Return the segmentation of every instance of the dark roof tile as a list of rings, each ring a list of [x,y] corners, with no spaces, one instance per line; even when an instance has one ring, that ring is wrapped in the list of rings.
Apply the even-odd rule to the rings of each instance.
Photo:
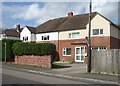
[[[88,23],[89,17],[89,13],[85,14],[77,15],[69,17],[64,17],[50,20],[42,24],[37,27],[36,28],[36,33],[46,32],[55,31],[61,31],[70,30],[81,29],[85,29],[85,28]],[[91,14],[91,18],[93,18],[97,13],[98,12],[94,12]]]
[[[6,36],[19,37],[20,37],[20,33],[16,31],[18,30],[15,29],[6,29],[4,32],[5,35],[6,33]]]
[[[30,26],[26,26],[30,31],[31,33],[35,33],[36,29],[35,28]]]

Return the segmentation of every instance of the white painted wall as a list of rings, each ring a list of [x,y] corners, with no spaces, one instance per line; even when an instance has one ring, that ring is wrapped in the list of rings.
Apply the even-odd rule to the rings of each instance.
[[[83,30],[76,30],[64,31],[59,32],[59,40],[67,40],[76,39],[85,38],[87,36],[86,29],[81,29]],[[78,38],[69,38],[69,33],[74,33],[75,32],[80,32],[80,37]]]
[[[104,18],[98,14],[92,19],[91,24],[91,35],[92,37],[92,33],[93,29],[103,29],[103,36],[110,36],[110,22],[108,21]],[[89,24],[87,24],[87,35],[88,37],[89,25]]]
[[[19,37],[15,37],[7,36],[6,39],[18,40],[20,40],[20,38]]]
[[[36,41],[36,34],[31,33],[33,34],[31,34],[31,39],[32,41]]]
[[[4,34],[0,34],[0,40],[4,39],[5,37],[6,39],[6,35]]]
[[[0,40],[5,39],[18,40],[20,40],[20,37],[18,37],[6,36],[4,37],[3,35],[5,34],[1,34],[0,36]]]
[[[48,33],[42,33],[36,34],[36,42],[39,41],[45,41],[47,40],[42,40],[42,36],[49,35],[49,40],[46,41],[49,41],[58,40],[58,32],[50,32]]]
[[[24,28],[20,34],[20,40],[23,40],[23,37],[28,36],[28,40],[30,43],[31,39],[31,33],[27,27],[24,27]]]

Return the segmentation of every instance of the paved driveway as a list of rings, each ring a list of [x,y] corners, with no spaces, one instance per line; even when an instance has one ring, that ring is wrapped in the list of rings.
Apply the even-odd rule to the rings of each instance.
[[[75,63],[71,64],[64,64],[64,67],[62,68],[53,69],[53,71],[59,73],[59,74],[63,74],[68,75],[82,73],[80,74],[85,73],[87,73],[87,64],[78,63]]]

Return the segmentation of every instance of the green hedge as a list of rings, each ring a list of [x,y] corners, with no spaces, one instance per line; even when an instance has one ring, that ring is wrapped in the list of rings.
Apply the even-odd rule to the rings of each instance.
[[[1,54],[2,58],[2,61],[4,61],[5,55],[5,42],[6,44],[6,61],[13,61],[14,60],[14,56],[12,48],[12,45],[17,42],[22,42],[19,40],[15,40],[7,39],[3,39],[2,42],[2,56]]]
[[[13,46],[13,53],[16,55],[21,55],[19,56],[24,55],[40,55],[38,56],[47,55],[52,55],[54,60],[55,56],[56,58],[56,48],[55,44],[51,43],[29,43],[17,42],[19,43],[14,43]]]
[[[0,39],[0,61],[2,61],[2,41]]]

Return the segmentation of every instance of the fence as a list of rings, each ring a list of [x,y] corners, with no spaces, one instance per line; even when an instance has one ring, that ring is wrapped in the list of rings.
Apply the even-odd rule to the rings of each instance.
[[[92,68],[91,72],[94,73],[110,74],[120,74],[120,49],[101,49],[98,51],[97,49],[93,49],[92,52],[92,56],[91,60],[92,58],[91,67],[92,65],[91,69]]]

